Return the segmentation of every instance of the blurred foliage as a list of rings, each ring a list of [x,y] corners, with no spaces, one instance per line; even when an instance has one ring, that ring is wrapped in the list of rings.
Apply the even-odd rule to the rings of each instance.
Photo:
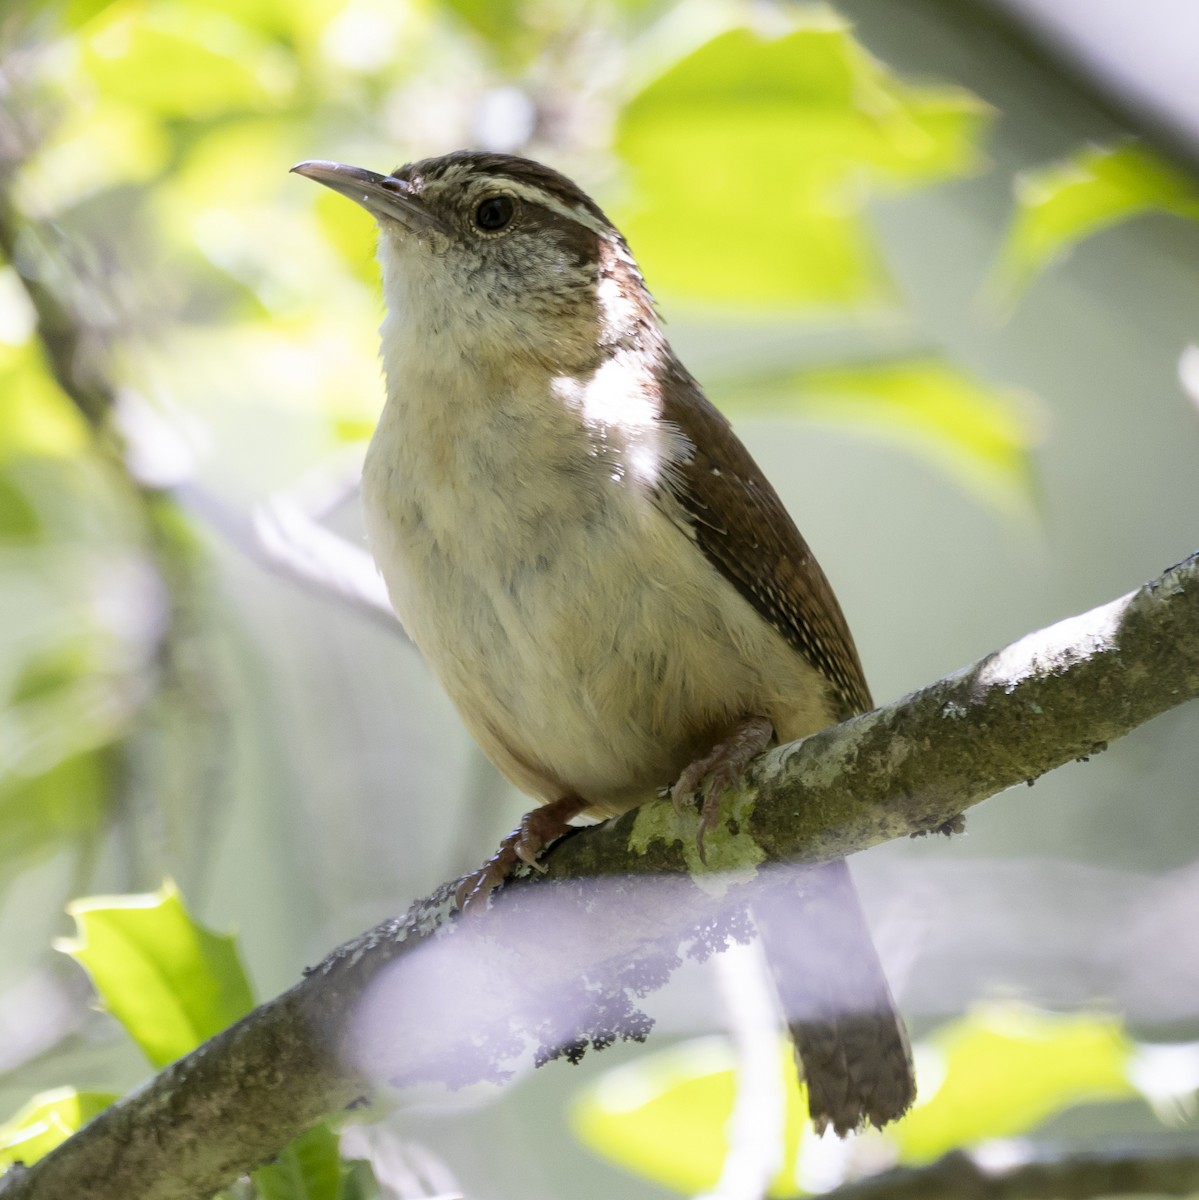
[[[980,380],[938,358],[918,358],[816,367],[736,381],[726,387],[716,384],[712,393],[727,413],[785,411],[816,420],[859,427],[863,433],[900,440],[938,464],[986,502],[1005,510],[1027,509],[1036,499],[1036,482],[1028,452],[1040,439],[1043,420],[1036,398]]]
[[[77,927],[77,937],[58,944],[86,970],[105,1009],[118,1020],[155,1069],[165,1066],[247,1014],[255,1001],[232,936],[217,934],[193,920],[175,886],[169,882],[153,894],[82,899],[69,906]],[[367,1195],[363,1166],[342,1163],[337,1133],[321,1124],[282,1149],[272,1162],[252,1174],[253,1194],[264,1200],[356,1200]],[[108,1094],[64,1089],[36,1097],[0,1129],[0,1166],[17,1160],[31,1165],[118,1097]],[[251,1196],[243,1186],[240,1196]]]
[[[630,1171],[685,1194],[698,1194],[713,1188],[719,1179],[729,1148],[728,1127],[736,1095],[735,1053],[730,1041],[712,1036],[639,1056],[637,1061],[606,1072],[579,1093],[570,1116],[575,1133],[592,1151]],[[780,1055],[780,1069],[789,1081],[783,1155],[791,1159],[802,1135],[805,1099],[799,1092],[789,1043]]]
[[[653,282],[664,292],[687,300],[768,307],[804,305],[850,310],[891,300],[885,272],[862,215],[873,188],[925,184],[971,172],[979,166],[978,140],[986,109],[963,89],[906,84],[862,50],[847,23],[823,9],[796,16],[788,33],[769,37],[747,28],[731,29],[713,38],[659,75],[623,107],[617,126],[616,150],[629,166],[636,201],[620,223]]]
[[[8,773],[0,783],[0,891],[4,890],[15,876],[67,844],[89,840],[102,830],[108,812],[113,783],[107,754],[101,751],[61,758],[51,767],[29,778]]]
[[[1129,1075],[1138,1049],[1114,1018],[1104,1015],[1056,1016],[1021,1007],[982,1008],[942,1027],[915,1048],[918,1083],[917,1105],[902,1121],[863,1136],[888,1149],[878,1156],[907,1166],[929,1162],[953,1148],[969,1148],[987,1140],[1031,1132],[1050,1117],[1074,1105],[1121,1101],[1139,1094]],[[736,1059],[732,1044],[718,1037],[649,1054],[608,1072],[580,1092],[571,1117],[576,1133],[592,1150],[627,1169],[686,1195],[715,1187],[729,1148],[727,1132],[736,1097]],[[790,1044],[780,1040],[779,1063],[786,1091],[782,1165],[769,1194],[790,1197],[803,1184],[805,1159],[816,1142],[808,1121],[806,1095],[796,1077]]]
[[[1152,211],[1199,220],[1199,185],[1192,177],[1173,167],[1142,145],[1130,143],[1114,147],[1085,147],[1066,160],[1021,175],[1016,182],[1016,212],[999,260],[999,282],[1004,295],[1012,297],[1027,287],[1035,275],[1083,240],[1110,226]]]
[[[886,1134],[897,1144],[900,1162],[915,1164],[931,1161],[953,1148],[1029,1132],[1059,1111],[1076,1104],[1117,1102],[1139,1094],[1132,1080],[1138,1048],[1115,1018],[1106,1014],[1055,1015],[1013,1005],[983,1008],[934,1032],[924,1048],[925,1075],[935,1075],[911,1113]]]

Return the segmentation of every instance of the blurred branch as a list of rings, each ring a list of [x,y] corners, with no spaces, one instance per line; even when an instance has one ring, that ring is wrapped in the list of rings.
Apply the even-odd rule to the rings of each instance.
[[[0,257],[12,265],[34,309],[36,335],[54,381],[92,429],[92,447],[114,486],[132,500],[135,539],[167,596],[166,621],[149,629],[156,672],[146,674],[155,684],[142,703],[141,720],[125,737],[121,790],[127,797],[136,794],[169,816],[177,858],[170,866],[176,876],[200,875],[206,841],[178,828],[190,813],[202,812],[207,823],[226,789],[213,780],[227,765],[228,711],[210,642],[211,624],[205,609],[207,575],[191,527],[179,518],[177,504],[156,479],[139,471],[121,423],[122,410],[138,407],[118,386],[110,357],[121,307],[110,284],[55,222],[30,222],[19,211],[12,198],[17,175],[43,133],[34,122],[47,116],[18,84],[16,70],[8,77],[0,70]],[[161,769],[149,788],[139,784],[139,754],[129,747],[136,738],[149,736],[169,745],[159,758],[182,783],[176,789],[164,784]],[[170,716],[181,713],[188,737],[170,742]],[[162,866],[157,863],[146,877],[161,878]],[[15,55],[0,63],[7,69]]]
[[[1199,178],[1199,147],[1188,128],[1154,110],[1121,81],[1102,74],[1059,39],[1046,32],[1018,8],[999,0],[924,0],[936,13],[937,19],[956,27],[967,23],[976,41],[982,33],[1012,54],[1035,64],[1049,75],[1058,78],[1082,98],[1112,126],[1112,135],[1133,133],[1180,168]]]
[[[114,403],[114,394],[98,364],[101,349],[94,337],[94,327],[81,324],[53,288],[46,283],[21,241],[22,226],[9,198],[8,181],[0,172],[0,255],[14,267],[35,309],[38,336],[55,378],[64,392],[94,430],[102,430]]]
[[[1021,1154],[1020,1161],[990,1167],[967,1153],[956,1151],[925,1167],[895,1169],[836,1189],[828,1194],[828,1200],[1082,1200],[1102,1196],[1188,1196],[1199,1192],[1199,1147],[1186,1150],[1140,1147],[1073,1153],[1041,1150],[1035,1157]]]
[[[33,135],[23,128],[14,103],[0,104],[0,254],[15,270],[36,313],[36,331],[56,382],[95,432],[103,429],[115,402],[115,393],[101,366],[103,344],[97,322],[85,319],[47,279],[57,257],[48,246],[35,243],[32,227],[22,220],[11,200],[14,178]],[[65,244],[56,247],[65,262]],[[96,308],[104,308],[102,299],[96,296]]]
[[[361,615],[384,625],[390,632],[404,637],[371,554],[322,526],[306,512],[280,497],[257,506],[249,516],[198,484],[190,481],[173,485],[171,493],[181,507],[223,537],[231,546],[256,565],[317,595],[343,603]]]
[[[1104,743],[1199,694],[1199,559],[1198,553],[1131,595],[1028,637],[895,703],[765,755],[724,807],[731,824],[709,836],[709,861],[737,875],[693,874],[695,813],[676,814],[668,801],[653,801],[618,820],[575,832],[548,853],[548,875],[522,878],[505,887],[478,920],[457,920],[452,883],[338,950],[296,985],[120,1101],[33,1167],[0,1180],[3,1200],[53,1200],[71,1194],[111,1200],[135,1194],[142,1200],[198,1200],[260,1162],[325,1114],[351,1105],[381,1085],[436,1081],[453,1086],[506,1076],[518,1061],[580,1056],[585,1046],[645,1036],[650,1024],[632,1002],[667,981],[684,941],[701,957],[747,935],[742,906],[778,869],[767,864],[820,862],[897,837],[956,826],[962,810],[1009,786],[1101,749]]]
[[[313,593],[347,605],[359,614],[384,625],[392,634],[404,635],[375,562],[363,545],[353,543],[320,524],[357,493],[361,474],[363,446],[359,445],[329,456],[287,488],[257,505],[248,517],[196,483],[186,480],[171,489],[180,504],[226,538],[230,544],[256,565]]]
[[[728,1144],[719,1180],[713,1190],[697,1200],[759,1200],[768,1193],[770,1183],[782,1167],[786,1141],[787,1109],[786,1076],[779,1068],[779,1000],[771,985],[771,967],[760,941],[752,945],[734,947],[720,957],[716,974],[717,988],[736,1059],[734,1071],[735,1087],[732,1109],[725,1127]]]

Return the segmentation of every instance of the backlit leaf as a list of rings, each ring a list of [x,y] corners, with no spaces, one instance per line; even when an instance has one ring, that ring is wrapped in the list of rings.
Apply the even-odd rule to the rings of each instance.
[[[64,1088],[36,1095],[7,1122],[0,1126],[0,1171],[14,1163],[32,1164],[49,1152],[118,1098],[115,1094],[95,1091],[77,1091],[72,1088]]]
[[[291,60],[287,54],[232,17],[197,5],[161,2],[142,6],[117,5],[89,23],[84,32],[83,65],[98,91],[109,100],[137,106],[159,115],[195,121],[237,111],[275,108],[286,96],[293,82]]]
[[[1016,213],[1001,253],[999,267],[1001,288],[1010,296],[1025,288],[1035,275],[1083,239],[1117,223],[1153,211],[1199,219],[1199,187],[1192,177],[1174,168],[1141,145],[1127,144],[1116,147],[1086,147],[1066,160],[1020,175],[1016,185]]]
[[[715,390],[723,407],[782,408],[838,424],[849,423],[871,434],[897,439],[931,458],[965,487],[1003,507],[1028,506],[1037,498],[1030,454],[1039,437],[1041,424],[1032,398],[1018,391],[1000,388],[965,373],[938,358],[924,358],[811,369],[780,377],[740,383],[726,396]]]
[[[917,1105],[891,1132],[906,1163],[927,1162],[956,1147],[1027,1132],[1054,1114],[1072,1105],[1128,1099],[1138,1094],[1127,1076],[1133,1045],[1116,1018],[1093,1014],[1060,1016],[1014,1006],[983,1008],[942,1028],[928,1042],[942,1079],[931,1087],[924,1073]]]
[[[986,109],[975,97],[957,88],[912,86],[892,76],[855,41],[847,23],[823,9],[802,10],[785,33],[772,37],[744,27],[718,35],[658,76],[626,105],[618,127],[617,148],[631,167],[634,199],[621,221],[655,288],[692,300],[742,304],[853,307],[886,300],[890,290],[861,215],[872,185],[910,185],[971,171],[979,161],[975,143]]]
[[[77,939],[60,943],[60,948],[75,957],[89,974],[106,1008],[119,1020],[156,1068],[166,1065],[245,1015],[253,1005],[250,988],[232,937],[213,933],[189,916],[173,883],[152,894],[94,898],[72,902],[68,910],[77,922]]]
[[[1133,1044],[1115,1018],[1092,1014],[1062,1017],[1015,1006],[995,1006],[948,1023],[916,1048],[918,1104],[905,1118],[870,1136],[889,1142],[903,1162],[924,1163],[952,1149],[1031,1131],[1051,1116],[1073,1105],[1125,1100],[1139,1094],[1128,1078]],[[724,1038],[709,1038],[672,1047],[610,1071],[580,1093],[570,1115],[575,1133],[591,1150],[629,1170],[687,1195],[713,1188],[719,1178],[728,1149],[726,1129],[733,1107],[736,1084],[734,1050]],[[789,1047],[780,1044],[779,1065],[786,1078],[787,1107],[781,1169],[768,1194],[793,1197],[811,1133],[804,1092],[796,1080]]]
[[[595,1152],[634,1173],[688,1195],[711,1190],[719,1180],[729,1148],[727,1126],[733,1110],[736,1085],[733,1048],[724,1038],[707,1038],[677,1045],[610,1071],[580,1093],[571,1111],[571,1125],[582,1142]],[[770,1195],[794,1195],[794,1172],[807,1119],[806,1098],[797,1081],[790,1046],[780,1043],[779,1065],[785,1079],[786,1097],[783,1164]]]

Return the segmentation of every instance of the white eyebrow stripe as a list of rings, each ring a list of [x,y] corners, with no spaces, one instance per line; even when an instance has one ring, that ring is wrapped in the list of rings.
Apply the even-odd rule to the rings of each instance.
[[[515,180],[508,176],[495,176],[496,181],[507,190],[521,199],[544,207],[569,220],[575,221],[596,234],[602,236],[610,236],[612,231],[609,226],[581,205],[568,205],[546,190]]]
[[[598,235],[605,235],[611,232],[609,227],[581,205],[568,205],[543,189],[514,180],[508,177],[503,177],[503,182],[520,198],[540,205],[566,218],[577,222]]]
[[[545,189],[521,181],[505,174],[483,174],[469,163],[458,163],[446,168],[438,178],[438,182],[454,185],[477,184],[494,181],[496,186],[525,201],[539,205],[569,220],[575,221],[599,236],[610,238],[613,232],[610,226],[582,205],[569,205]]]

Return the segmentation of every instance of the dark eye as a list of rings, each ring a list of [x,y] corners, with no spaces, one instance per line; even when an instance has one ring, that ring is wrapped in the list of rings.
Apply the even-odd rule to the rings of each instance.
[[[515,212],[515,204],[512,198],[506,195],[496,195],[483,200],[475,210],[474,219],[478,228],[487,232],[496,232],[507,226],[511,221]]]

